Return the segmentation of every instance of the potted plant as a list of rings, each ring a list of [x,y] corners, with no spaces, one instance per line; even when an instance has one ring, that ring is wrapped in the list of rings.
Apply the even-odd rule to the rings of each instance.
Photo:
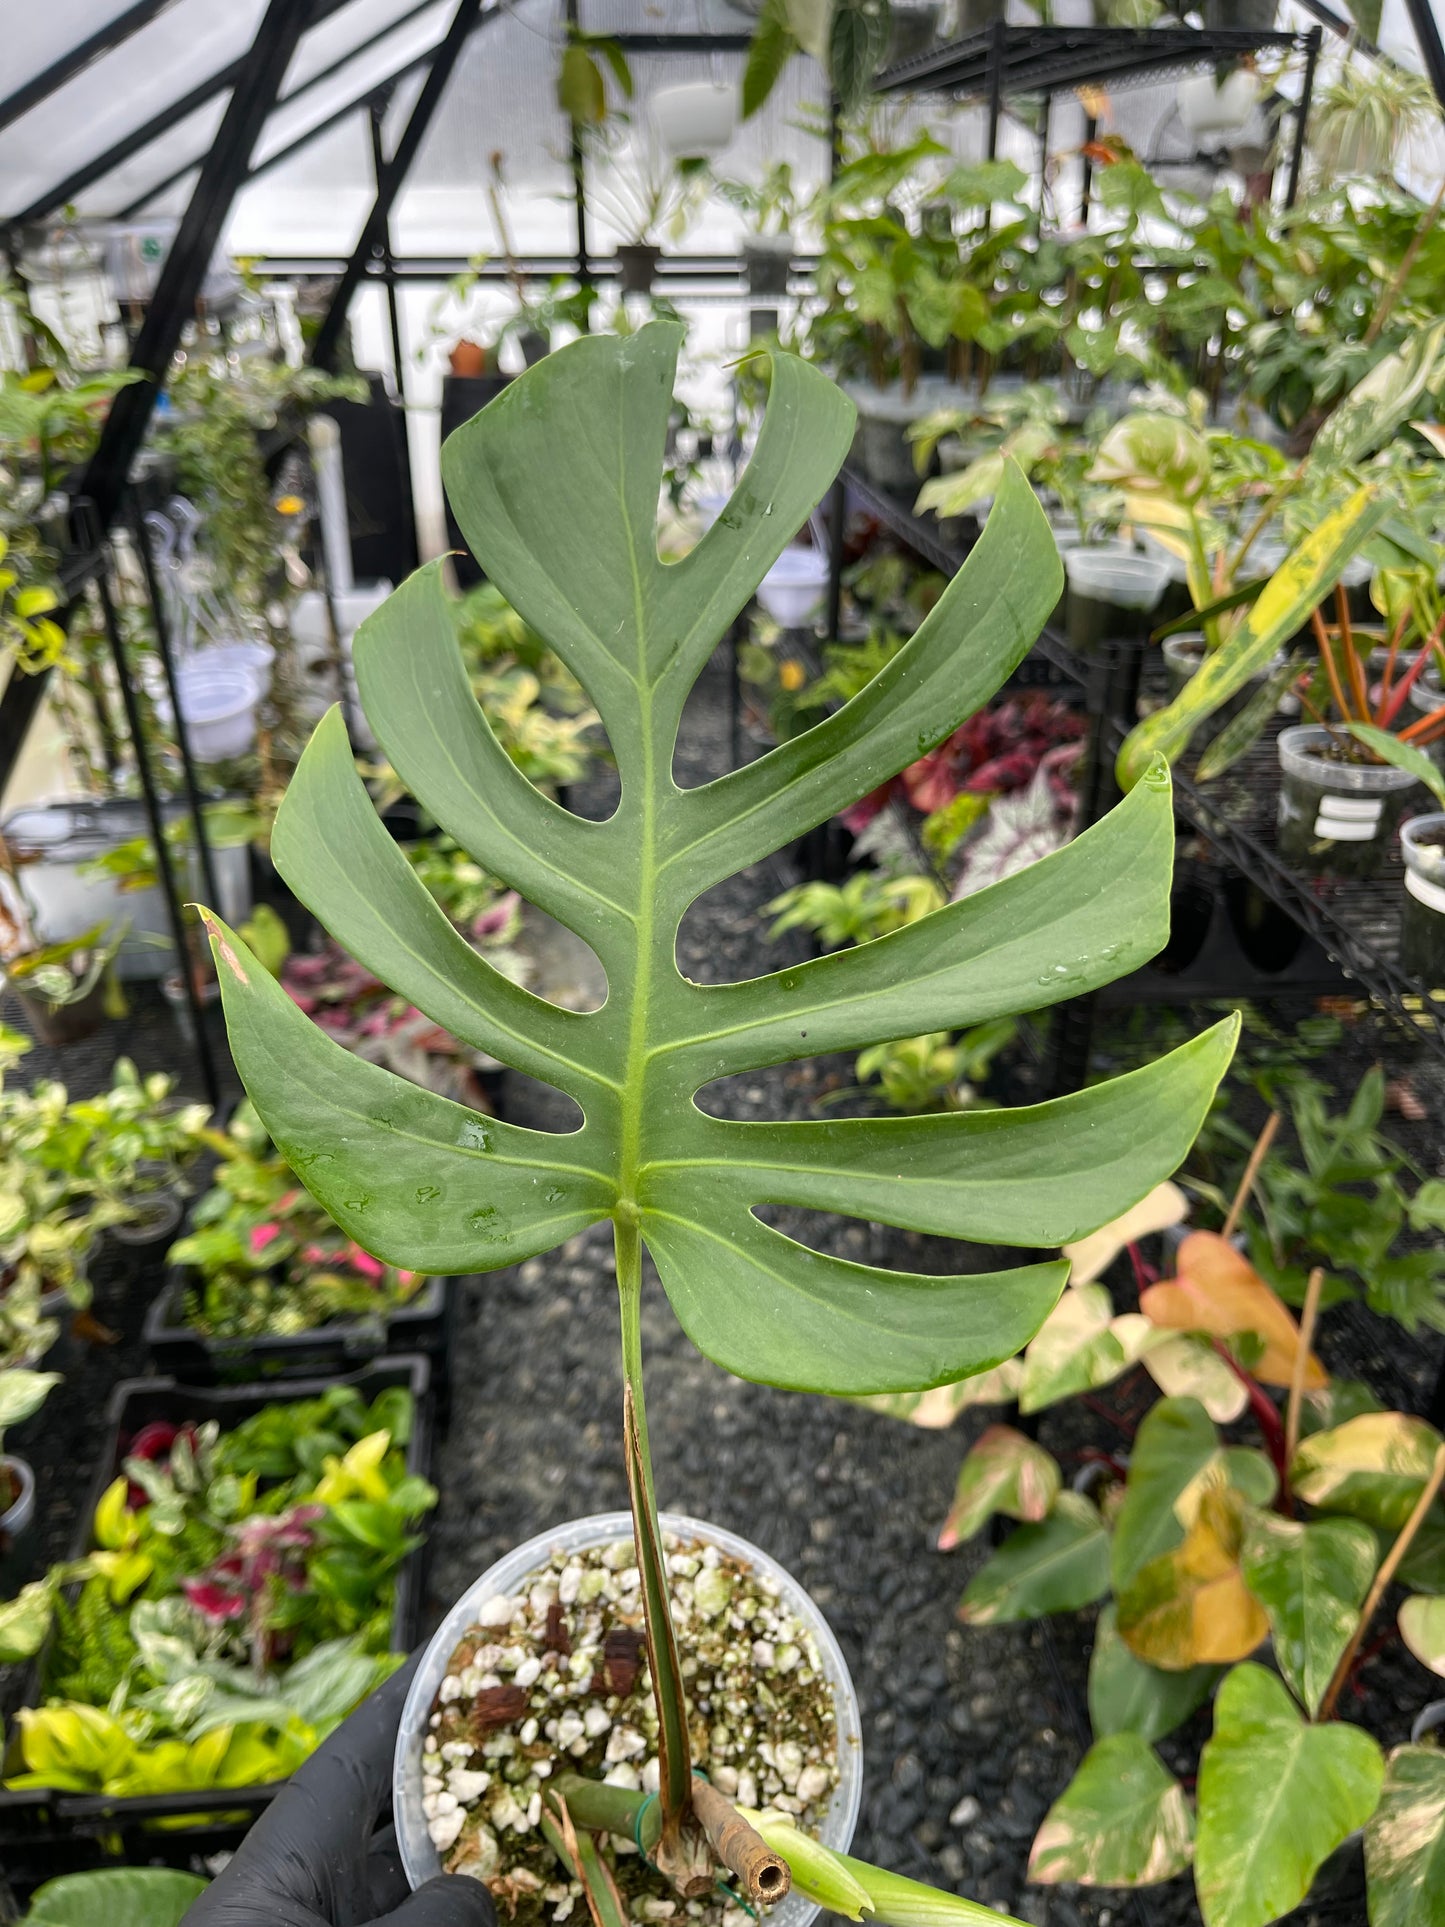
[[[615,249],[622,295],[650,295],[662,253],[662,242],[678,243],[696,218],[706,187],[707,175],[699,165],[671,161],[653,140],[620,122],[606,122],[588,130],[584,145],[589,165],[588,200],[618,236]]]
[[[746,216],[750,228],[743,241],[743,262],[749,293],[756,299],[779,300],[787,295],[795,242],[794,229],[799,211],[790,162],[774,162],[757,182],[720,178],[715,182],[722,197]]]
[[[1434,813],[1409,819],[1401,828],[1400,839],[1405,871],[1401,923],[1401,963],[1406,972],[1432,990],[1445,983],[1445,814]]]
[[[37,1354],[27,1348],[39,1342],[49,1349],[59,1332],[57,1321],[89,1306],[91,1293],[86,1268],[97,1233],[112,1216],[104,1207],[79,1208],[69,1182],[40,1170],[27,1155],[8,1148],[0,1162],[0,1307],[10,1344],[9,1363],[35,1363]]]
[[[0,1451],[0,1594],[10,1596],[29,1569],[35,1550],[35,1481],[32,1469],[22,1458]],[[60,1375],[12,1367],[0,1367],[0,1448],[5,1430],[37,1413]]]
[[[1039,865],[859,949],[737,986],[687,985],[673,963],[677,919],[701,891],[836,811],[947,735],[1010,673],[1058,597],[1060,571],[1043,516],[1021,476],[1006,473],[987,529],[959,574],[886,672],[828,721],[715,784],[677,792],[670,778],[672,743],[688,690],[721,633],[832,479],[853,435],[853,409],[821,374],[780,354],[745,492],[685,560],[665,566],[655,552],[655,515],[680,328],[656,323],[627,338],[592,336],[529,370],[446,447],[446,483],[488,575],[596,696],[622,775],[622,804],[606,824],[568,816],[525,782],[470,699],[438,570],[413,577],[357,637],[358,684],[395,770],[432,814],[512,886],[586,936],[608,974],[607,1004],[582,1016],[535,1001],[460,946],[370,808],[342,737],[324,726],[303,756],[272,838],[277,867],[350,948],[476,1042],[576,1097],[586,1122],[558,1139],[469,1114],[355,1059],[314,1027],[220,921],[210,922],[238,1069],[275,1139],[342,1227],[387,1260],[439,1271],[494,1268],[546,1250],[601,1218],[613,1223],[623,1336],[623,1444],[633,1511],[631,1617],[605,1660],[647,1655],[655,1729],[618,1735],[611,1785],[570,1773],[507,1811],[520,1853],[545,1817],[565,1871],[602,1897],[609,1833],[632,1828],[659,1871],[653,1893],[710,1891],[721,1864],[756,1906],[798,1888],[828,1900],[844,1872],[857,1906],[918,1889],[811,1847],[801,1830],[746,1812],[693,1776],[684,1666],[669,1604],[675,1573],[700,1581],[707,1545],[677,1548],[694,1569],[670,1568],[647,1449],[639,1319],[643,1241],[692,1340],[730,1370],[781,1385],[860,1394],[916,1387],[990,1366],[1025,1343],[1061,1292],[1064,1266],[1038,1263],[990,1277],[920,1279],[846,1263],[792,1243],[751,1214],[758,1198],[796,1199],[935,1231],[1038,1245],[1097,1224],[1173,1168],[1191,1140],[1233,1046],[1226,1023],[1137,1075],[1007,1118],[1010,1179],[985,1177],[979,1119],[999,1143],[999,1113],[866,1122],[869,1144],[845,1122],[751,1129],[703,1116],[690,1093],[728,1070],[1046,1003],[1110,979],[1159,947],[1167,914],[1172,814],[1162,769],[1101,823]],[[457,1683],[409,1710],[398,1771],[448,1850],[483,1848],[473,1744],[446,1764],[472,1777],[453,1787],[423,1761],[430,1718],[460,1700],[498,1741],[576,1753],[530,1709],[570,1636],[560,1577],[540,1650],[508,1685],[471,1635],[442,1658]],[[839,1707],[802,1645],[750,1654],[763,1673],[803,1662],[824,1779]],[[588,481],[567,499],[570,541],[556,542],[557,512],[580,436],[623,485],[604,499]],[[1049,1145],[1074,1147],[1067,1178]],[[655,1759],[657,1799],[639,1784]]]

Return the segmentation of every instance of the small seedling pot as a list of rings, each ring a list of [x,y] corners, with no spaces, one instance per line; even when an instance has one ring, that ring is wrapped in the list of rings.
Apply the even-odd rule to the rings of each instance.
[[[1362,878],[1377,875],[1416,785],[1414,777],[1394,766],[1351,762],[1331,753],[1336,740],[1320,725],[1299,725],[1283,731],[1276,742],[1282,773],[1278,813],[1280,854],[1295,868],[1308,875]]]
[[[15,984],[11,985],[38,1041],[49,1048],[63,1048],[94,1035],[105,1021],[105,984],[103,976],[83,997],[69,1003],[52,1005],[42,997]]]
[[[1170,702],[1177,697],[1202,667],[1207,655],[1204,637],[1201,632],[1186,632],[1165,638],[1161,645]],[[1277,655],[1266,670],[1257,675],[1199,724],[1191,737],[1191,743],[1197,750],[1207,743],[1252,702],[1264,684],[1283,664],[1283,655]]]
[[[933,378],[922,378],[907,395],[897,381],[882,389],[861,383],[845,384],[845,391],[854,402],[858,412],[854,451],[867,478],[884,491],[913,499],[920,483],[907,433],[908,427],[944,403],[946,385]]]
[[[9,1501],[0,1513],[0,1597],[12,1598],[29,1575],[36,1548],[37,1536],[35,1481],[31,1466],[16,1456],[0,1456],[0,1484]]]
[[[710,80],[682,82],[655,90],[648,105],[661,147],[673,158],[683,160],[706,158],[722,152],[733,136],[737,120],[738,94],[736,86]]]
[[[633,1537],[630,1513],[618,1512],[575,1520],[528,1540],[478,1578],[456,1602],[431,1640],[413,1678],[400,1721],[393,1770],[394,1818],[403,1867],[414,1888],[443,1871],[438,1853],[429,1836],[422,1806],[422,1750],[432,1706],[456,1648],[485,1601],[519,1592],[528,1578],[545,1568],[554,1552],[575,1553]],[[859,1706],[846,1663],[825,1618],[804,1588],[785,1569],[754,1544],[723,1529],[684,1516],[663,1513],[659,1519],[664,1534],[715,1545],[775,1584],[787,1609],[806,1626],[816,1642],[836,1715],[839,1777],[818,1834],[823,1844],[836,1852],[848,1852],[861,1804],[863,1761]],[[766,1916],[770,1927],[809,1927],[822,1910],[796,1890]]]
[[[786,630],[805,628],[825,594],[828,580],[828,559],[820,549],[792,546],[785,549],[764,577],[757,592],[759,601],[768,614]]]
[[[260,698],[264,698],[270,691],[276,652],[270,644],[257,640],[245,639],[221,643],[206,652],[206,659],[244,670],[255,676]]]
[[[1401,928],[1401,961],[1406,972],[1432,989],[1445,986],[1445,812],[1415,817],[1402,826],[1400,837],[1405,868]]]
[[[1445,694],[1428,669],[1411,686],[1407,701],[1416,718],[1432,715],[1445,706]],[[1425,746],[1425,752],[1439,769],[1445,770],[1445,737]]]
[[[207,651],[183,664],[176,671],[177,700],[187,731],[191,752],[198,764],[216,763],[244,755],[254,745],[256,734],[256,710],[260,695],[260,685],[254,671],[232,660],[229,649],[221,651]]]
[[[1170,578],[1165,561],[1116,547],[1077,548],[1064,555],[1067,584],[1069,642],[1078,654],[1091,657],[1110,642],[1143,641],[1154,621],[1154,616]]]
[[[653,243],[633,243],[619,246],[616,251],[619,271],[619,283],[622,294],[644,296],[650,294],[662,255],[662,250]]]
[[[790,235],[777,237],[756,237],[745,242],[743,248],[743,258],[749,293],[756,298],[779,299],[787,295],[794,246]]]

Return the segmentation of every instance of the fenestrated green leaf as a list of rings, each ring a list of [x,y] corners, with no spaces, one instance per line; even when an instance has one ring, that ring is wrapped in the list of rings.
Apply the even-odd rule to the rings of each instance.
[[[832,479],[852,437],[853,407],[816,369],[778,355],[756,451],[729,505],[689,556],[667,565],[657,555],[656,518],[680,330],[657,323],[628,338],[590,336],[546,358],[447,442],[442,464],[457,517],[489,579],[580,679],[605,723],[621,776],[621,804],[607,823],[585,823],[534,790],[501,748],[469,690],[437,572],[423,569],[364,625],[354,644],[360,696],[385,756],[432,818],[482,864],[591,944],[609,980],[600,1010],[565,1014],[505,982],[456,937],[372,819],[333,719],[305,753],[279,816],[274,846],[282,875],[362,962],[447,1029],[575,1096],[586,1122],[570,1135],[539,1134],[483,1119],[351,1057],[315,1028],[219,926],[213,930],[234,1050],[243,1079],[279,1146],[347,1232],[381,1256],[436,1271],[490,1269],[544,1249],[599,1217],[643,1235],[682,1323],[704,1352],[743,1376],[851,1395],[916,1390],[983,1372],[1026,1343],[1059,1294],[1064,1267],[1046,1263],[979,1277],[896,1273],[824,1256],[760,1222],[755,1206],[793,1203],[1022,1246],[1099,1222],[1156,1183],[1182,1156],[1228,1057],[1230,1033],[1214,1031],[1112,1093],[1108,1085],[986,1125],[971,1117],[763,1126],[706,1117],[692,1101],[700,1085],[733,1072],[1045,1005],[1105,983],[1155,951],[1166,935],[1173,824],[1167,780],[1157,771],[1117,810],[1048,861],[871,945],[743,984],[700,987],[677,973],[676,927],[695,897],[871,789],[949,734],[1021,660],[1057,597],[1062,573],[1046,522],[1021,474],[1009,469],[984,534],[928,619],[864,691],[825,721],[741,770],[685,791],[671,777],[677,727],[692,684],[724,632]]]
[[[1133,1888],[1168,1880],[1184,1870],[1193,1856],[1193,1819],[1182,1787],[1161,1763],[1146,1740],[1131,1732],[1119,1732],[1098,1740],[1086,1754],[1070,1784],[1048,1812],[1032,1845],[1028,1878],[1043,1885],[1060,1882]]]
[[[208,1882],[198,1876],[170,1868],[139,1867],[106,1869],[64,1875],[43,1884],[34,1893],[26,1919],[34,1927],[176,1927]]]
[[[1152,1744],[1175,1730],[1207,1700],[1224,1669],[1211,1663],[1173,1672],[1157,1668],[1136,1657],[1117,1632],[1117,1609],[1112,1601],[1100,1610],[1088,1674],[1088,1702],[1092,1727],[1097,1739],[1116,1733],[1132,1733]]]
[[[1364,1833],[1369,1927],[1445,1927],[1445,1753],[1435,1746],[1409,1745],[1396,1748],[1387,1758],[1383,1793]]]
[[[1246,1520],[1241,1562],[1246,1584],[1268,1612],[1276,1661],[1285,1679],[1312,1717],[1316,1714],[1337,1662],[1358,1624],[1360,1607],[1377,1564],[1375,1537],[1365,1525],[1343,1520],[1304,1524],[1256,1511]]]
[[[1440,1434],[1424,1420],[1396,1412],[1364,1413],[1330,1430],[1316,1433],[1302,1441],[1290,1470],[1290,1484],[1297,1496],[1318,1510],[1356,1517],[1388,1533],[1398,1533],[1416,1504],[1441,1444]]]
[[[1042,1446],[1010,1426],[993,1425],[985,1429],[968,1452],[958,1474],[953,1502],[938,1538],[939,1550],[947,1550],[976,1534],[989,1519],[999,1513],[1019,1521],[1038,1522],[1047,1515],[1060,1490],[1061,1478],[1057,1461]]]
[[[1098,1599],[1108,1590],[1108,1537],[1095,1506],[1081,1494],[1062,1492],[1046,1520],[1018,1528],[971,1580],[960,1603],[959,1618],[975,1626],[1030,1619],[1077,1609]]]
[[[1144,1564],[1182,1542],[1185,1528],[1173,1509],[1177,1500],[1218,1451],[1218,1434],[1201,1405],[1193,1398],[1166,1398],[1155,1404],[1141,1422],[1130,1459],[1126,1493],[1114,1525],[1111,1561],[1114,1588],[1121,1591]]]
[[[1324,1860],[1352,1832],[1365,1824],[1376,1807],[1384,1777],[1384,1761],[1377,1742],[1361,1729],[1341,1722],[1312,1727],[1302,1719],[1283,1684],[1264,1668],[1248,1662],[1232,1669],[1216,1696],[1214,1733],[1203,1749],[1199,1778],[1195,1879],[1205,1927],[1264,1927],[1300,1904]]]
[[[1445,1678],[1445,1596],[1412,1595],[1401,1604],[1398,1617],[1399,1628],[1406,1645],[1417,1660],[1437,1675]]]

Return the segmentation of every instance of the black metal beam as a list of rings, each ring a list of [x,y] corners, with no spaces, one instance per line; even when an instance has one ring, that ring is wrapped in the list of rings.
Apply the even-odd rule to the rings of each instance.
[[[576,120],[569,120],[569,166],[572,179],[578,276],[581,287],[586,289],[594,285],[595,277],[590,256],[586,192],[586,160],[580,125]],[[579,0],[566,0],[565,16],[569,36],[580,29]]]
[[[223,66],[192,89],[51,188],[9,220],[14,225],[32,225],[74,201],[92,185],[148,147],[190,115],[236,85],[248,67],[249,52]],[[317,0],[309,10],[303,1],[300,10],[305,28],[318,26],[350,0]],[[193,161],[162,185],[170,186],[199,163]],[[151,188],[144,199],[152,199],[160,188]]]
[[[620,32],[609,36],[626,54],[699,54],[725,53],[746,54],[751,45],[751,37],[745,33],[682,33],[676,34],[633,32]]]
[[[418,4],[352,48],[278,101],[277,108],[289,107],[335,76],[354,61],[433,8],[437,0],[418,0]],[[150,203],[182,180],[198,166],[201,156],[197,155],[153,185],[119,212],[116,218],[121,221],[133,220]],[[318,127],[286,147],[287,155],[322,130]],[[248,180],[283,157],[279,154],[248,174]],[[349,102],[342,115],[353,111],[357,102]],[[349,0],[333,0],[333,6],[347,4]],[[334,124],[332,117],[328,117],[324,125]],[[389,80],[380,84],[388,86],[394,83]]]
[[[1445,111],[1445,50],[1430,0],[1405,0],[1428,76],[1442,110]]]
[[[44,70],[0,100],[0,130],[4,129],[43,102],[91,64],[122,44],[151,22],[173,0],[139,0],[101,28],[78,43]]]
[[[132,351],[130,365],[148,378],[119,390],[74,496],[88,503],[83,547],[96,550],[109,530],[184,327],[191,316],[233,198],[244,177],[250,153],[276,97],[307,20],[308,9],[292,0],[269,0],[191,200],[168,253]],[[12,675],[0,698],[0,792],[7,783],[49,679],[42,674]]]
[[[481,0],[459,0],[448,31],[432,57],[427,77],[391,158],[386,162],[373,205],[312,345],[311,360],[318,368],[333,366],[352,297],[385,236],[391,209],[412,165],[463,50],[480,17]]]
[[[1322,28],[1317,25],[1308,32],[1306,60],[1293,133],[1285,202],[1286,208],[1293,208],[1296,202],[1300,183],[1307,128],[1322,38]]]

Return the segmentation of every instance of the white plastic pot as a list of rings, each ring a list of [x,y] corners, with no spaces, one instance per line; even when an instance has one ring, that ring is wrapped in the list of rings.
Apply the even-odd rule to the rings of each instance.
[[[737,86],[710,81],[684,82],[658,89],[650,100],[651,117],[661,146],[674,159],[691,159],[718,155],[729,143],[735,130],[737,113]]]
[[[403,1868],[414,1889],[443,1871],[422,1808],[421,1761],[423,1740],[434,1701],[457,1645],[485,1601],[517,1592],[525,1579],[546,1567],[554,1551],[569,1553],[633,1538],[630,1514],[618,1511],[575,1520],[528,1540],[478,1578],[454,1605],[431,1640],[413,1678],[400,1719],[393,1770],[394,1819]],[[842,1653],[820,1609],[796,1579],[766,1553],[738,1535],[686,1516],[663,1513],[659,1522],[666,1535],[713,1544],[776,1583],[787,1609],[806,1626],[816,1642],[826,1680],[832,1692],[837,1730],[838,1780],[818,1834],[823,1844],[837,1853],[848,1852],[861,1806],[863,1767],[861,1725],[857,1697]],[[809,1927],[821,1910],[796,1890],[766,1916],[768,1927]]]
[[[176,674],[177,697],[195,760],[203,765],[242,756],[254,745],[256,734],[256,709],[261,693],[254,671],[233,662],[211,660],[220,653],[207,651],[178,667]]]
[[[769,615],[785,629],[804,628],[822,599],[828,584],[828,559],[820,549],[794,546],[785,549],[764,578],[758,589],[758,600]]]
[[[1177,93],[1179,118],[1186,133],[1197,135],[1235,132],[1244,127],[1259,99],[1260,85],[1257,76],[1242,69],[1235,69],[1217,86],[1212,71],[1188,77],[1179,83]]]
[[[276,650],[267,643],[250,639],[218,643],[205,652],[205,659],[248,670],[257,682],[259,696],[263,698],[270,692]]]

